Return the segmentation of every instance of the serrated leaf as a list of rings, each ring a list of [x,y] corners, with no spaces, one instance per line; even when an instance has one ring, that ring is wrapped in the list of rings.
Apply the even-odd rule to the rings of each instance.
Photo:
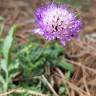
[[[10,30],[7,37],[5,38],[3,46],[3,51],[2,49],[4,58],[6,61],[6,63],[8,63],[9,53],[12,43],[13,39],[13,35],[16,30],[16,25],[13,25]]]
[[[63,57],[62,61],[61,59],[58,65],[59,66],[65,69],[66,70],[71,72],[72,74],[74,70],[74,69],[73,65],[67,62],[66,61]]]
[[[12,71],[13,70],[18,69],[19,65],[19,61],[17,60],[15,64],[10,64],[8,67],[8,72]]]

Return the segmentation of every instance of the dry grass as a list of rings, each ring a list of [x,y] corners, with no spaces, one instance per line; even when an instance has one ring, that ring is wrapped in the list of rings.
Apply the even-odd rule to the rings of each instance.
[[[93,36],[91,36],[93,33],[96,34],[96,14],[95,10],[96,6],[95,7],[94,1],[96,4],[96,1],[94,0],[92,0],[92,2],[93,6],[90,7],[90,11],[89,12],[85,12],[81,11],[80,13],[83,18],[84,24],[84,30],[82,30],[82,34],[80,35],[84,38],[78,43],[79,42],[72,42],[71,45],[66,48],[66,55],[68,59],[67,60],[73,64],[74,64],[75,70],[75,71],[71,80],[70,81],[70,82],[62,80],[65,82],[66,82],[70,89],[70,91],[69,96],[96,96],[96,60],[96,36],[94,39]],[[15,23],[20,27],[16,35],[18,39],[18,44],[25,43],[27,40],[27,33],[31,34],[31,29],[35,27],[33,16],[34,16],[33,11],[33,10],[36,6],[36,3],[39,7],[39,3],[35,1],[34,0],[34,5],[32,6],[33,1],[31,0],[28,2],[25,0],[0,0],[0,15],[4,16],[5,18],[5,23],[4,36],[8,31],[10,26]],[[58,69],[57,68],[57,73],[62,77],[60,78],[64,79],[64,74]],[[30,3],[31,1],[31,4]]]

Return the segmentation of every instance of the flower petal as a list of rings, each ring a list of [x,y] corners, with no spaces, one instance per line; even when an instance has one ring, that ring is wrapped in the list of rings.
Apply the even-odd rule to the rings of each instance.
[[[33,32],[42,36],[43,36],[44,32],[39,28],[35,29],[33,29],[32,32]]]
[[[66,44],[67,43],[63,40],[60,40],[60,42],[64,47]]]

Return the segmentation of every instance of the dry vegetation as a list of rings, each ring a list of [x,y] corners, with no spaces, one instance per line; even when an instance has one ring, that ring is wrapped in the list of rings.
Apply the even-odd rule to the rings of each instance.
[[[57,81],[57,85],[58,84],[63,81],[65,83],[69,86],[68,94],[70,94],[67,96],[96,96],[96,0],[91,0],[91,6],[90,6],[88,11],[86,11],[80,10],[80,14],[84,23],[84,27],[81,34],[82,39],[79,43],[74,41],[69,45],[67,46],[66,51],[66,58],[70,63],[74,64],[75,70],[75,71],[70,81],[65,81],[63,72],[59,69],[58,68],[55,70],[55,74],[58,74],[59,76],[56,81]],[[34,14],[33,12],[36,7],[41,5],[41,2],[38,0],[0,0],[0,15],[4,17],[5,17],[5,21],[4,36],[5,36],[9,29],[14,23],[18,25],[19,28],[17,34],[16,32],[16,37],[18,40],[18,44],[23,44],[27,42],[27,40],[28,34],[32,34],[31,30],[36,26],[34,22]],[[6,95],[15,92],[19,93],[23,91],[23,90],[16,89],[12,89],[10,93],[10,89],[8,93],[0,94],[0,96],[8,96]],[[48,86],[50,90],[54,93],[54,96],[59,96],[54,90],[50,85],[48,82]],[[38,95],[31,95],[34,96],[43,96],[43,94],[41,94],[35,93]],[[28,93],[35,94],[30,91]],[[46,79],[45,77],[42,78]],[[11,95],[7,95],[9,96],[11,96]]]

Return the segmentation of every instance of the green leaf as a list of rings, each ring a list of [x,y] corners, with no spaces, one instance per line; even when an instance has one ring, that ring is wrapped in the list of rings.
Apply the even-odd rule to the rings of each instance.
[[[4,86],[5,80],[4,79],[0,74],[0,81]]]
[[[4,19],[1,15],[0,17],[0,21],[4,20]]]
[[[10,82],[12,79],[13,78],[19,74],[19,72],[13,72],[15,73],[11,73],[9,76],[8,81]]]
[[[1,86],[0,87],[1,87],[0,90],[1,88],[0,92],[2,89],[2,93],[3,92],[7,91],[7,83],[1,75],[0,78],[0,83],[3,85]]]
[[[5,38],[3,46],[3,54],[4,58],[6,61],[7,64],[8,62],[10,49],[12,44],[13,39],[13,35],[16,30],[16,25],[13,25],[9,32],[8,36]]]
[[[9,72],[13,70],[18,69],[19,65],[19,61],[17,59],[15,64],[10,64],[8,67],[8,72]]]
[[[72,0],[56,0],[56,2],[63,3],[68,3],[74,1]]]
[[[4,74],[8,73],[7,69],[7,65],[4,59],[2,59],[0,63],[0,68],[6,73]]]
[[[62,86],[59,88],[60,94],[64,94],[66,89],[64,88],[66,87]]]
[[[63,59],[65,58],[61,59],[58,65],[59,66],[65,69],[66,70],[71,72],[72,74],[74,72],[74,68],[73,65],[65,61],[67,60]]]
[[[71,76],[71,72],[69,70],[65,75],[65,79],[68,80],[70,80]]]

